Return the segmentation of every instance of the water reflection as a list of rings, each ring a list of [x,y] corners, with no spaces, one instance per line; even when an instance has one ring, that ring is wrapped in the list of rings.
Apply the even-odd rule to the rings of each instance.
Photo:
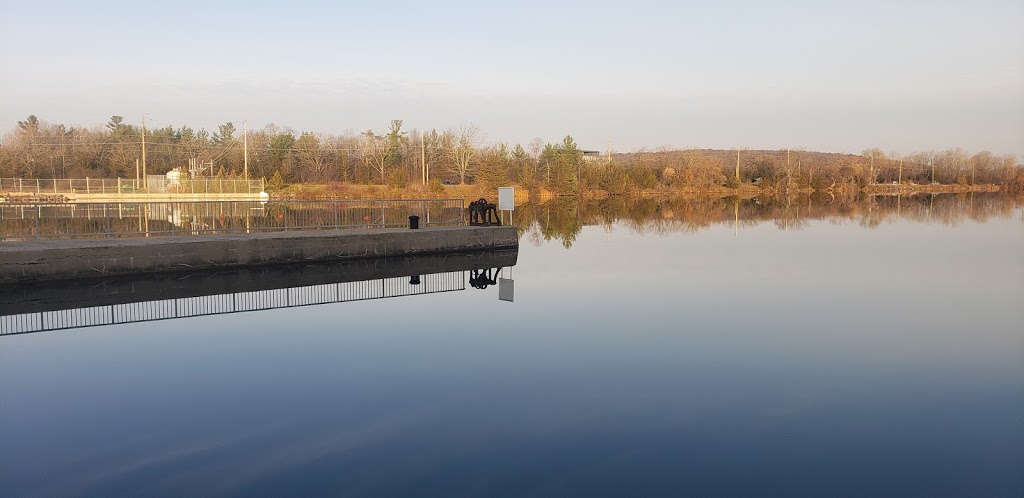
[[[45,331],[225,314],[466,290],[466,279],[475,290],[498,284],[495,280],[504,267],[515,266],[518,250],[497,251],[427,256],[415,258],[362,260],[329,264],[289,265],[238,270],[77,281],[0,287],[0,336]]]
[[[638,234],[660,234],[678,232],[695,232],[719,225],[731,226],[738,234],[742,230],[770,223],[784,231],[801,230],[814,220],[837,224],[850,223],[866,228],[874,228],[886,223],[905,221],[956,226],[968,221],[985,222],[993,218],[1010,218],[1024,200],[999,193],[978,193],[950,194],[833,196],[826,193],[816,193],[809,195],[769,198],[740,199],[735,197],[717,198],[700,198],[630,199],[615,197],[598,200],[557,200],[541,204],[532,203],[516,207],[514,220],[521,236],[534,245],[539,245],[546,241],[559,240],[565,248],[571,247],[585,226],[604,226],[609,229],[616,224],[622,224]]]
[[[0,338],[0,496],[268,495],[427,496],[660,496],[693,495],[1024,496],[1024,337],[1021,333],[1024,231],[1018,217],[948,228],[928,217],[918,224],[904,213],[963,209],[945,196],[911,210],[905,197],[893,224],[865,231],[859,221],[891,201],[884,198],[817,219],[807,216],[807,204],[768,201],[637,203],[638,221],[573,203],[568,214],[545,206],[516,209],[558,240],[560,223],[581,228],[570,252],[555,243],[520,247],[514,270],[523,287],[513,307],[500,298],[513,268],[494,263],[471,267],[464,283],[475,274],[487,288],[410,297],[93,328],[83,333],[27,334]],[[389,275],[405,286],[422,287],[434,269],[397,269]],[[686,208],[707,214],[699,234],[682,233]],[[605,239],[602,226],[611,223],[617,231]],[[217,286],[215,294],[245,290]]]

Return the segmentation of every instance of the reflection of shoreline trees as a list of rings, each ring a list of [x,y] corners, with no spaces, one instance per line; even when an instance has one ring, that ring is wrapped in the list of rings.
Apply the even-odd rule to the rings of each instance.
[[[572,246],[584,226],[624,227],[638,234],[694,233],[718,225],[744,229],[772,222],[779,230],[801,230],[814,221],[824,221],[834,224],[856,224],[865,228],[875,228],[883,224],[902,220],[920,223],[938,223],[955,227],[968,221],[985,222],[990,218],[1009,218],[1024,200],[997,193],[925,194],[905,196],[876,196],[866,195],[838,197],[816,194],[768,198],[742,199],[734,197],[678,199],[631,199],[612,197],[599,200],[563,199],[545,203],[516,206],[514,221],[521,237],[535,245],[541,245],[546,241],[559,240],[566,249]]]

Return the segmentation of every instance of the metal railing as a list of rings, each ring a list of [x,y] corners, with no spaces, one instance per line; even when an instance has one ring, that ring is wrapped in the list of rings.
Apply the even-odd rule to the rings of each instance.
[[[64,194],[68,193],[89,194],[129,194],[138,192],[153,193],[258,193],[266,188],[262,179],[249,179],[208,177],[170,181],[163,175],[147,175],[148,182],[137,181],[133,178],[95,178],[61,179],[0,178],[0,194]]]
[[[254,201],[147,202],[133,203],[113,202],[89,203],[0,203],[0,241],[15,241],[53,239],[109,238],[174,235],[193,235],[273,231],[316,230],[351,228],[397,228],[409,226],[409,215],[419,216],[421,226],[447,226],[464,224],[464,199],[418,199],[414,200],[352,200],[310,201],[292,200],[263,203]]]
[[[423,275],[418,284],[413,284],[408,277],[401,277],[266,290],[127,303],[0,316],[0,336],[96,326],[132,323],[254,311],[427,294],[465,290],[465,271],[455,271]]]

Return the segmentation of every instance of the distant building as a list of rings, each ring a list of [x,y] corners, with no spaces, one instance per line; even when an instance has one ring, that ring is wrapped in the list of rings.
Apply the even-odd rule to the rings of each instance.
[[[169,187],[178,187],[183,176],[182,168],[179,167],[171,170],[166,173],[166,185]]]
[[[602,155],[600,151],[590,150],[582,150],[582,156],[584,160],[591,161],[595,161],[599,159]]]

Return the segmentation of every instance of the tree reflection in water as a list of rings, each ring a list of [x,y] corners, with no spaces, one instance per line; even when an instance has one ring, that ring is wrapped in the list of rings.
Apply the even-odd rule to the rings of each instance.
[[[997,193],[886,195],[866,195],[832,196],[825,192],[806,195],[743,199],[735,197],[713,198],[644,198],[634,199],[618,196],[597,200],[557,199],[542,203],[530,203],[516,207],[514,221],[521,238],[536,246],[554,240],[560,241],[565,248],[571,248],[584,226],[610,226],[619,223],[640,234],[691,233],[717,225],[733,226],[737,230],[773,223],[781,230],[801,230],[813,221],[826,221],[833,224],[855,223],[864,228],[876,228],[884,223],[899,220],[957,226],[967,221],[984,222],[993,217],[1008,218],[1024,203],[1024,198]]]

